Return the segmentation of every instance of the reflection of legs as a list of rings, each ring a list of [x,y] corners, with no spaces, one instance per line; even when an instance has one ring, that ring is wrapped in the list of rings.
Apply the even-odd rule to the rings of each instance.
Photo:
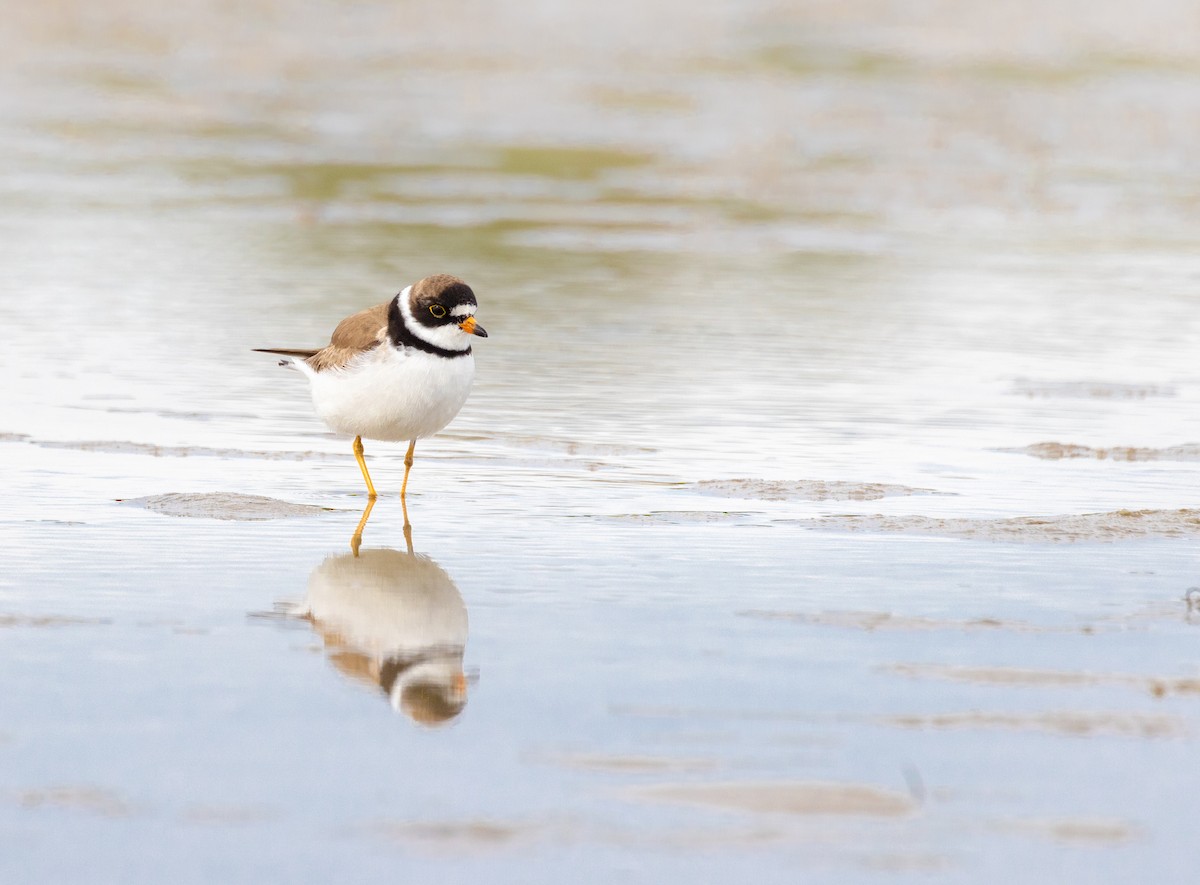
[[[412,539],[412,527],[409,520],[405,499],[402,496],[401,500],[404,519],[403,531],[406,542],[408,554],[413,554],[414,551]]]
[[[367,486],[369,498],[373,501],[377,496],[375,488],[370,477],[364,457],[364,451],[361,436],[356,436],[353,445],[353,450],[357,461]]]
[[[360,520],[351,539],[350,545],[354,556],[358,557],[362,538],[362,534],[372,511],[375,501],[374,495],[368,501]]]
[[[413,459],[415,447],[415,439],[411,441],[404,461],[406,469],[401,492],[401,499],[404,500],[406,496],[406,489],[410,471],[413,464]]]

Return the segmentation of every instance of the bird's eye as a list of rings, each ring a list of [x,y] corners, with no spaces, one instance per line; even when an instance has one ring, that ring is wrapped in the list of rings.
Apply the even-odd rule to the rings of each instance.
[[[432,304],[429,309],[433,316],[437,318],[444,318],[447,312],[445,308],[439,304]]]

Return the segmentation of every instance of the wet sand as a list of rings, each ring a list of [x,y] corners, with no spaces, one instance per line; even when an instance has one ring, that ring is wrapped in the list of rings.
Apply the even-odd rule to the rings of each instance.
[[[1200,140],[1193,11],[1183,3],[1010,9],[966,2],[912,10],[866,0],[843,6],[625,4],[524,9],[438,6],[147,8],[122,0],[98,10],[71,4],[14,9],[0,81],[0,326],[7,372],[0,394],[0,833],[0,881],[103,881],[788,882],[1077,882],[1190,881],[1197,777],[1200,508],[1200,390],[1194,147]],[[418,446],[406,512],[398,500],[404,446],[366,442],[380,501],[369,512],[349,444],[315,420],[302,380],[250,348],[322,344],[337,320],[436,270],[461,274],[480,296],[477,388],[454,425]]]

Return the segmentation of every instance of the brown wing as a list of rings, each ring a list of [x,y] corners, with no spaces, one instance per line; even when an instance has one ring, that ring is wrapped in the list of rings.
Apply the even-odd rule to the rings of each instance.
[[[343,367],[355,357],[378,346],[387,340],[388,310],[390,301],[357,313],[341,321],[331,335],[331,344],[307,357],[306,361],[316,372]]]
[[[335,329],[331,337],[331,343],[322,349],[257,348],[253,351],[303,358],[316,371],[342,367],[359,354],[370,350],[387,340],[388,302],[362,311],[342,320]]]

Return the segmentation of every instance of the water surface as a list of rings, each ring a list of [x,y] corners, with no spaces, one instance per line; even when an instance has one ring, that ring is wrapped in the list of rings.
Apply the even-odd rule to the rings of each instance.
[[[1198,399],[1197,77],[1187,5],[1018,8],[936,3],[918,14],[878,3],[680,5],[665,1],[597,7],[187,5],[154,11],[131,3],[24,8],[0,38],[10,64],[0,78],[0,331],[7,373],[0,399],[0,533],[6,549],[0,579],[0,879],[19,881],[479,880],[928,881],[1185,881],[1197,732]],[[466,277],[480,297],[477,389],[454,425],[418,446],[410,489],[411,550],[399,501],[403,446],[366,444],[381,499],[369,516],[349,445],[314,419],[302,382],[251,347],[321,345],[338,319],[441,270]]]

